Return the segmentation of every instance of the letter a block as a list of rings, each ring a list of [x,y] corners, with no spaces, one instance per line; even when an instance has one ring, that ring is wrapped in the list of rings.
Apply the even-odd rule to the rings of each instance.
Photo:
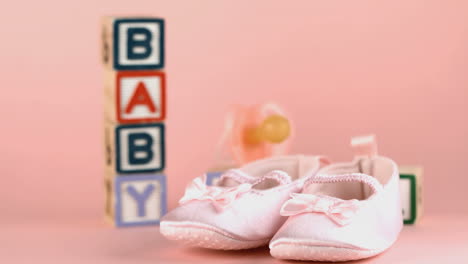
[[[158,172],[163,170],[165,166],[164,124],[159,123],[132,125],[115,125],[111,123],[106,123],[105,146],[106,151],[107,173],[110,175],[130,173],[139,173]]]
[[[115,193],[109,193],[113,197],[108,197],[108,205],[113,208],[110,217],[114,219],[115,225],[120,227],[125,226],[146,225],[159,224],[161,218],[166,212],[166,182],[165,175],[160,174],[154,175],[120,175],[115,178],[114,183]]]
[[[105,110],[107,119],[113,122],[117,122],[122,124],[143,123],[164,121],[166,109],[165,102],[165,76],[164,72],[154,71],[125,71],[119,72],[109,71],[106,75],[105,89],[106,97],[106,105]]]
[[[162,69],[164,66],[164,20],[156,18],[120,18],[108,17],[103,20],[102,38],[103,40],[102,48],[103,58],[103,62],[106,67],[118,70],[143,70]]]
[[[422,168],[414,167],[400,167],[400,192],[402,205],[402,209],[404,224],[415,224],[420,218],[422,214]]]

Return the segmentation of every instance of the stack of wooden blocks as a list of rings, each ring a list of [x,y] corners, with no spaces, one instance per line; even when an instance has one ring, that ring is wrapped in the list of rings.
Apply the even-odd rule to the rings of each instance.
[[[149,17],[131,18],[107,17],[103,19],[102,32],[103,63],[105,68],[105,140],[106,162],[105,182],[106,190],[106,217],[117,226],[127,226],[157,224],[166,211],[166,178],[163,172],[165,165],[165,149],[164,145],[165,127],[163,122],[166,116],[165,93],[164,53],[164,23],[162,19]]]

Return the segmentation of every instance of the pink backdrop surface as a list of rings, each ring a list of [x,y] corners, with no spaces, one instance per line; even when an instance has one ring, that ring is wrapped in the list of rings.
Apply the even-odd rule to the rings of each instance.
[[[167,64],[165,69],[168,80],[167,149],[167,173],[169,189],[169,207],[174,208],[188,180],[198,176],[211,166],[214,149],[223,127],[224,115],[230,105],[239,103],[252,104],[273,100],[284,106],[291,114],[296,126],[296,139],[291,149],[295,153],[326,154],[336,160],[347,160],[352,157],[348,145],[350,136],[372,132],[378,135],[380,152],[403,164],[425,166],[424,193],[426,215],[454,215],[467,214],[468,154],[468,1],[461,1],[281,1],[70,1],[44,0],[40,1],[10,1],[0,9],[0,59],[1,81],[0,112],[2,119],[0,134],[0,173],[3,187],[0,192],[0,223],[36,222],[61,223],[75,219],[101,220],[103,216],[103,98],[102,67],[100,63],[100,17],[110,14],[144,14],[161,16],[166,19]]]

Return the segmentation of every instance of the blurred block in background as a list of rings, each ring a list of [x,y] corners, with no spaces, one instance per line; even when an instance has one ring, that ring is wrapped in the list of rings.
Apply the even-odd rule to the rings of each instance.
[[[220,177],[223,173],[224,172],[218,171],[214,171],[210,172],[207,172],[206,175],[206,184],[210,186],[210,185],[214,185],[216,182]]]
[[[422,193],[422,176],[423,170],[421,167],[403,166],[399,168],[400,172],[400,190],[402,205],[404,224],[415,224],[421,218],[423,210]]]

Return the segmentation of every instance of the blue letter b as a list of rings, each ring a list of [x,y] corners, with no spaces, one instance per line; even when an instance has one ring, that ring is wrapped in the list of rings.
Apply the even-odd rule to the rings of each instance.
[[[132,60],[139,59],[144,59],[150,56],[152,51],[151,42],[152,38],[152,34],[148,29],[144,28],[129,28],[127,31],[127,55],[128,59]],[[143,36],[143,39],[140,38],[136,39],[137,36]],[[138,52],[134,48],[141,48]]]
[[[128,147],[129,163],[131,164],[138,165],[145,164],[152,160],[153,156],[152,146],[153,144],[153,139],[149,134],[145,133],[136,133],[128,135],[128,139],[129,149]],[[141,141],[145,141],[142,145]]]

